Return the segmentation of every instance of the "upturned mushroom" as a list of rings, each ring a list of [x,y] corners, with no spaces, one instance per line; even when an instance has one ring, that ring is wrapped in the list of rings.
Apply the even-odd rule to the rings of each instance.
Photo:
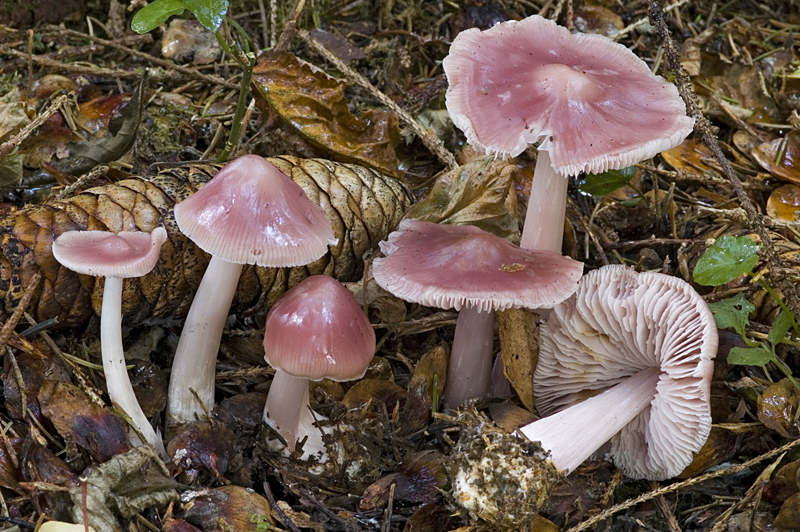
[[[567,176],[627,167],[677,145],[692,131],[694,120],[685,115],[685,107],[675,87],[652,73],[647,65],[624,46],[599,35],[575,34],[551,21],[535,15],[522,20],[502,22],[483,32],[475,28],[462,31],[455,39],[443,64],[449,83],[445,102],[454,124],[464,132],[470,144],[486,153],[513,158],[534,142],[541,141],[521,243],[522,247],[560,252],[567,191]]]
[[[64,266],[80,274],[105,278],[103,293],[101,320],[101,342],[103,369],[110,398],[130,419],[145,441],[154,447],[165,460],[167,455],[160,435],[155,431],[143,412],[134,393],[127,371],[122,340],[122,294],[124,278],[140,277],[151,271],[158,261],[160,250],[168,235],[163,227],[157,227],[150,234],[136,231],[115,233],[105,231],[68,231],[61,234],[52,245],[53,255]],[[135,445],[143,443],[133,434],[129,437]]]
[[[549,308],[567,298],[575,291],[583,269],[583,264],[551,251],[522,249],[501,238],[473,226],[441,225],[407,218],[379,247],[386,257],[376,259],[373,264],[373,276],[382,288],[407,301],[440,308],[454,308],[460,311],[455,333],[445,389],[445,404],[454,409],[466,400],[487,395],[491,382],[493,327],[493,311],[511,308]]]
[[[368,319],[352,294],[337,281],[329,276],[318,275],[307,278],[283,295],[269,311],[266,323],[264,341],[265,359],[276,371],[270,387],[264,411],[264,421],[273,428],[284,438],[288,450],[294,453],[297,442],[304,441],[301,459],[315,458],[320,462],[327,461],[327,452],[322,436],[326,428],[315,426],[316,421],[328,419],[311,411],[309,399],[309,381],[317,381],[326,378],[336,381],[347,381],[361,379],[373,357],[376,346],[375,334]]]
[[[547,417],[521,428],[520,432],[550,451],[552,460],[559,470],[572,471],[610,440],[610,453],[615,463],[630,477],[661,480],[677,475],[687,466],[706,440],[711,426],[709,389],[718,342],[715,320],[706,303],[690,286],[679,278],[653,272],[639,273],[620,265],[611,265],[591,272],[582,279],[576,293],[562,304],[556,306],[541,329],[539,361],[533,378],[537,409]]]
[[[217,354],[224,324],[234,297],[243,264],[254,264],[267,267],[287,267],[308,264],[320,258],[338,241],[323,210],[309,199],[301,188],[273,165],[258,155],[246,155],[227,164],[213,179],[197,192],[174,207],[175,217],[182,232],[203,250],[212,256],[186,318],[173,363],[168,396],[167,428],[192,421],[204,414],[203,406],[211,410],[214,403],[214,378]]]

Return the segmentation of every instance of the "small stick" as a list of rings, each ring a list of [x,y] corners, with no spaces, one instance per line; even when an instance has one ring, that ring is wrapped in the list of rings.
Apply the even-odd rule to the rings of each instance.
[[[17,324],[22,317],[24,312],[29,304],[38,285],[41,279],[41,273],[37,271],[30,280],[30,282],[12,315],[3,326],[0,332],[0,352],[5,348],[12,333]]]
[[[286,526],[293,532],[301,532],[300,530],[283,511],[278,505],[275,499],[267,482],[263,482],[263,487],[266,497],[273,508],[278,515],[279,518],[283,523]]]

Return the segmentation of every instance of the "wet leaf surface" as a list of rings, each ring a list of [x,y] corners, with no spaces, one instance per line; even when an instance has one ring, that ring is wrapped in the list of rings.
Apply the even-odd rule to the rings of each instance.
[[[766,426],[776,431],[783,436],[789,438],[796,438],[800,433],[800,427],[797,422],[795,414],[798,408],[798,401],[800,394],[792,385],[788,379],[784,379],[770,386],[758,397],[758,419]]]
[[[785,137],[773,140],[767,143],[760,144],[753,149],[752,154],[755,160],[766,170],[777,177],[795,184],[800,184],[800,143],[798,143],[798,134],[790,134]]]
[[[379,109],[364,111],[359,118],[349,112],[345,95],[346,83],[311,67],[311,65],[289,54],[262,53],[254,70],[253,78],[261,87],[263,94],[281,117],[298,130],[304,137],[317,146],[329,151],[334,158],[369,166],[392,177],[400,175],[394,150],[400,139],[397,115]]]
[[[244,532],[262,532],[265,526],[275,525],[270,504],[264,497],[250,490],[237,486],[224,486],[219,488],[194,493],[182,506],[183,510],[180,514],[186,522],[199,528],[205,532],[223,532],[227,530],[232,530]]]

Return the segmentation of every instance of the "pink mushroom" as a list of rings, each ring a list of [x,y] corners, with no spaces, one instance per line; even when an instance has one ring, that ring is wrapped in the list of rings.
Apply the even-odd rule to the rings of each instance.
[[[323,210],[309,199],[301,188],[273,165],[257,155],[246,155],[227,164],[212,180],[196,193],[175,206],[175,217],[181,231],[212,257],[188,313],[174,359],[169,389],[167,420],[168,427],[192,421],[204,414],[203,405],[209,409],[213,408],[216,359],[223,328],[237,287],[243,263],[269,267],[284,267],[304,265],[320,258],[338,241]]]
[[[122,232],[116,234],[106,231],[68,231],[61,234],[52,245],[53,255],[64,266],[80,274],[105,278],[101,318],[101,340],[103,368],[109,396],[130,419],[139,433],[166,459],[167,455],[162,440],[145,416],[136,398],[127,372],[121,332],[123,278],[142,277],[152,270],[158,261],[160,249],[167,237],[166,229],[159,227],[150,233],[136,232]],[[131,435],[130,439],[136,444],[142,444],[137,435]]]
[[[584,267],[581,263],[547,250],[524,250],[499,237],[473,226],[452,226],[407,219],[380,246],[386,257],[374,260],[372,272],[377,283],[386,290],[407,301],[435,307],[460,310],[449,366],[444,399],[449,408],[455,408],[466,400],[487,395],[491,384],[492,344],[493,340],[493,311],[511,308],[550,308],[568,297],[575,291]]]
[[[521,243],[522,247],[560,252],[567,191],[566,176],[624,168],[677,145],[692,131],[694,120],[685,115],[685,107],[675,87],[652,73],[646,64],[624,46],[599,35],[575,34],[537,15],[519,21],[506,21],[484,31],[473,28],[463,31],[456,37],[443,64],[449,83],[446,104],[453,122],[466,134],[468,142],[480,150],[503,157],[514,157],[526,149],[529,144],[541,141]]]
[[[350,292],[333,278],[321,275],[307,278],[281,297],[270,310],[266,324],[264,341],[265,359],[276,371],[268,395],[264,411],[264,421],[275,429],[286,441],[288,450],[294,452],[296,443],[304,440],[302,458],[314,457],[322,462],[327,461],[327,452],[322,438],[323,428],[315,426],[315,421],[327,419],[311,411],[309,400],[309,380],[317,381],[326,378],[336,381],[347,381],[361,378],[373,357],[376,345],[375,334],[365,314]]]
[[[653,272],[638,273],[618,264],[590,272],[581,281],[577,292],[569,299],[553,308],[547,322],[541,327],[539,361],[533,378],[537,409],[547,417],[521,428],[520,432],[549,451],[558,470],[572,471],[610,440],[610,452],[616,464],[630,477],[662,480],[677,475],[687,466],[706,440],[711,426],[710,407],[710,384],[718,342],[715,320],[706,303],[687,283],[678,278]]]

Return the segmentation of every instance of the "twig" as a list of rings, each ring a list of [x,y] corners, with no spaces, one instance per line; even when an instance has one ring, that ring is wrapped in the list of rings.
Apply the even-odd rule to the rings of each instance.
[[[712,472],[684,481],[673,484],[651,491],[633,499],[624,502],[610,508],[566,531],[568,532],[580,532],[588,529],[617,513],[631,507],[659,496],[674,492],[718,477],[735,474],[766,460],[792,449],[800,444],[800,439],[791,441],[780,447],[738,465],[716,470]]]
[[[777,253],[765,226],[764,217],[759,214],[750,198],[745,192],[739,179],[719,146],[710,121],[701,113],[692,83],[679,61],[679,54],[667,28],[663,12],[657,0],[648,0],[648,14],[664,49],[667,67],[675,75],[677,88],[686,105],[688,115],[695,117],[695,132],[717,161],[723,174],[729,180],[746,215],[748,226],[757,233],[761,240],[766,258],[774,272],[784,271],[783,261]],[[800,315],[800,303],[795,286],[784,278],[779,280],[778,286],[787,299],[788,305],[795,315]]]
[[[263,482],[263,487],[266,497],[278,516],[278,517],[284,525],[294,532],[301,532],[300,530],[283,511],[279,506],[276,501],[267,482]]]
[[[421,126],[413,117],[401,108],[391,99],[372,85],[369,81],[344,63],[304,30],[300,30],[296,33],[306,44],[332,64],[352,82],[367,90],[370,94],[388,108],[398,114],[399,118],[419,136],[425,146],[438,157],[448,170],[458,167],[455,157],[444,145],[440,139]]]
[[[0,159],[13,151],[15,147],[21,143],[33,130],[41,125],[65,103],[69,96],[67,95],[61,95],[49,105],[47,109],[39,115],[11,139],[1,144],[0,145]]]
[[[67,71],[76,73],[91,74],[100,77],[109,77],[127,79],[137,79],[143,76],[143,71],[131,71],[103,68],[96,66],[79,65],[74,63],[63,63],[43,56],[31,55],[32,62],[38,64],[57,70]],[[24,59],[29,56],[24,52],[0,46],[0,55],[8,55]]]
[[[625,27],[618,33],[611,37],[612,41],[617,41],[638,27],[648,22],[650,20],[647,18],[642,18]],[[667,11],[676,8],[681,7],[692,0],[681,0],[670,5],[664,10]]]
[[[30,302],[38,286],[41,279],[41,273],[37,271],[32,277],[23,295],[13,313],[0,330],[0,353],[4,350],[13,331]]]
[[[292,36],[297,30],[297,21],[305,5],[305,0],[297,0],[291,12],[289,19],[285,24],[275,49],[278,52],[284,52],[288,50],[289,43]]]
[[[109,169],[108,165],[102,164],[97,166],[87,173],[81,176],[74,182],[66,187],[54,197],[55,201],[61,200],[72,195],[75,191],[105,174]]]

